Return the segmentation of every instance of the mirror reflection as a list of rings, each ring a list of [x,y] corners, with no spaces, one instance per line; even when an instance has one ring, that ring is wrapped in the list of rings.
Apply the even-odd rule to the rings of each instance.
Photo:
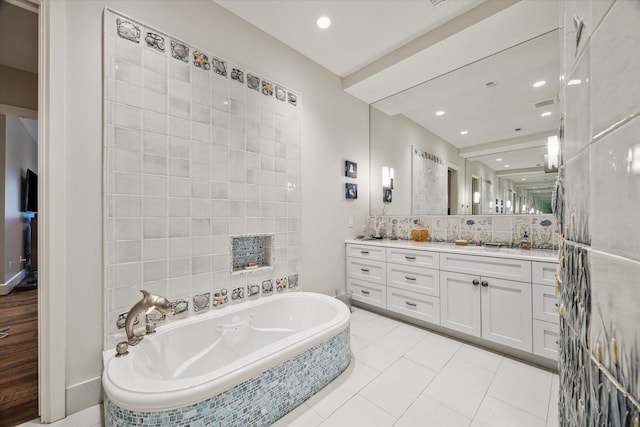
[[[379,101],[370,106],[370,214],[379,214],[384,209],[387,215],[551,213],[551,191],[555,183],[557,166],[557,152],[549,151],[557,137],[560,120],[559,89],[559,33],[555,30]],[[383,168],[393,169],[392,189],[382,173]]]

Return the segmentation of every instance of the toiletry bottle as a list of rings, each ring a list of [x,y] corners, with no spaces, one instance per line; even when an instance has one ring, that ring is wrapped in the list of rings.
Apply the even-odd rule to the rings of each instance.
[[[531,242],[529,238],[528,231],[524,231],[524,233],[523,237],[521,241],[521,249],[525,249],[527,250],[531,249]]]

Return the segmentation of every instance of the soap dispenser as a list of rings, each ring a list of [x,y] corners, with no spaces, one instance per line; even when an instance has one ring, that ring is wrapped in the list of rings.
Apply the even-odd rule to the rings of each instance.
[[[531,242],[529,238],[528,231],[524,231],[524,233],[523,237],[521,241],[521,249],[530,250],[531,248]]]

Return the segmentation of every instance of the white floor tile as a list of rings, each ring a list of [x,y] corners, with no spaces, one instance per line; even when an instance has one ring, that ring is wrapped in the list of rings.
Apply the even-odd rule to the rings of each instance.
[[[355,307],[353,307],[353,311],[350,317],[350,322],[352,326],[355,324],[362,322],[366,322],[380,316],[378,314],[368,311]]]
[[[378,427],[392,426],[396,420],[394,417],[359,395],[356,395],[347,402],[324,421],[320,426],[327,427],[353,427],[357,426]]]
[[[456,353],[454,357],[492,372],[496,372],[500,366],[503,356],[469,344],[463,344],[461,348]]]
[[[396,417],[400,417],[435,376],[436,373],[416,363],[404,358],[400,358],[365,387],[358,393],[387,412]]]
[[[51,427],[67,427],[90,426],[94,427],[103,425],[102,404],[98,404],[76,413],[72,414],[61,420],[47,425]],[[31,427],[42,426],[40,419],[36,419],[19,425],[19,427]]]
[[[389,346],[375,342],[354,354],[355,358],[379,371],[383,371],[393,364],[396,360],[400,358],[404,352],[402,349],[394,348],[390,348]]]
[[[494,373],[457,359],[454,359],[449,362],[429,385],[425,390],[423,394],[445,405],[468,418],[473,418],[473,417],[493,379]]]
[[[490,396],[486,396],[481,405],[471,425],[473,427],[494,427],[499,426],[538,427],[545,427],[545,420],[539,418]]]
[[[370,343],[374,342],[401,325],[401,323],[395,320],[381,316],[377,316],[369,320],[361,322],[351,323],[351,334],[359,337]]]
[[[405,357],[418,363],[434,371],[440,371],[460,348],[462,344],[455,340],[433,333],[429,333],[417,344],[404,354]]]
[[[504,358],[487,393],[489,395],[538,417],[546,419],[549,403],[549,399],[552,377],[552,373],[543,370],[508,358]]]
[[[420,340],[431,333],[431,332],[419,327],[402,323],[398,328],[394,329],[393,333],[399,336],[415,340],[416,342]]]
[[[378,375],[379,371],[352,357],[350,365],[344,372],[333,381],[305,402],[309,405],[309,406],[323,418],[327,417],[358,392]]]
[[[444,405],[424,395],[420,395],[396,423],[394,427],[469,427],[471,420],[456,412]]]
[[[559,424],[558,416],[559,384],[559,377],[555,373],[552,377],[552,381],[547,418],[547,427],[557,427]]]
[[[370,343],[359,337],[355,335],[351,334],[350,337],[350,344],[352,353],[358,352],[370,344]]]
[[[318,426],[323,420],[323,418],[305,403],[303,403],[292,411],[274,423],[271,427],[305,427]]]

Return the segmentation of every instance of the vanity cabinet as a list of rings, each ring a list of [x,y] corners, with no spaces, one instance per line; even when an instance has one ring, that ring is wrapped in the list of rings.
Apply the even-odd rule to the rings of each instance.
[[[484,252],[480,255],[454,250],[405,248],[397,243],[387,246],[377,242],[372,244],[346,243],[347,288],[353,291],[353,300],[412,318],[428,322],[486,340],[553,359],[557,359],[558,319],[555,291],[556,262],[531,261],[527,255],[511,257]]]

